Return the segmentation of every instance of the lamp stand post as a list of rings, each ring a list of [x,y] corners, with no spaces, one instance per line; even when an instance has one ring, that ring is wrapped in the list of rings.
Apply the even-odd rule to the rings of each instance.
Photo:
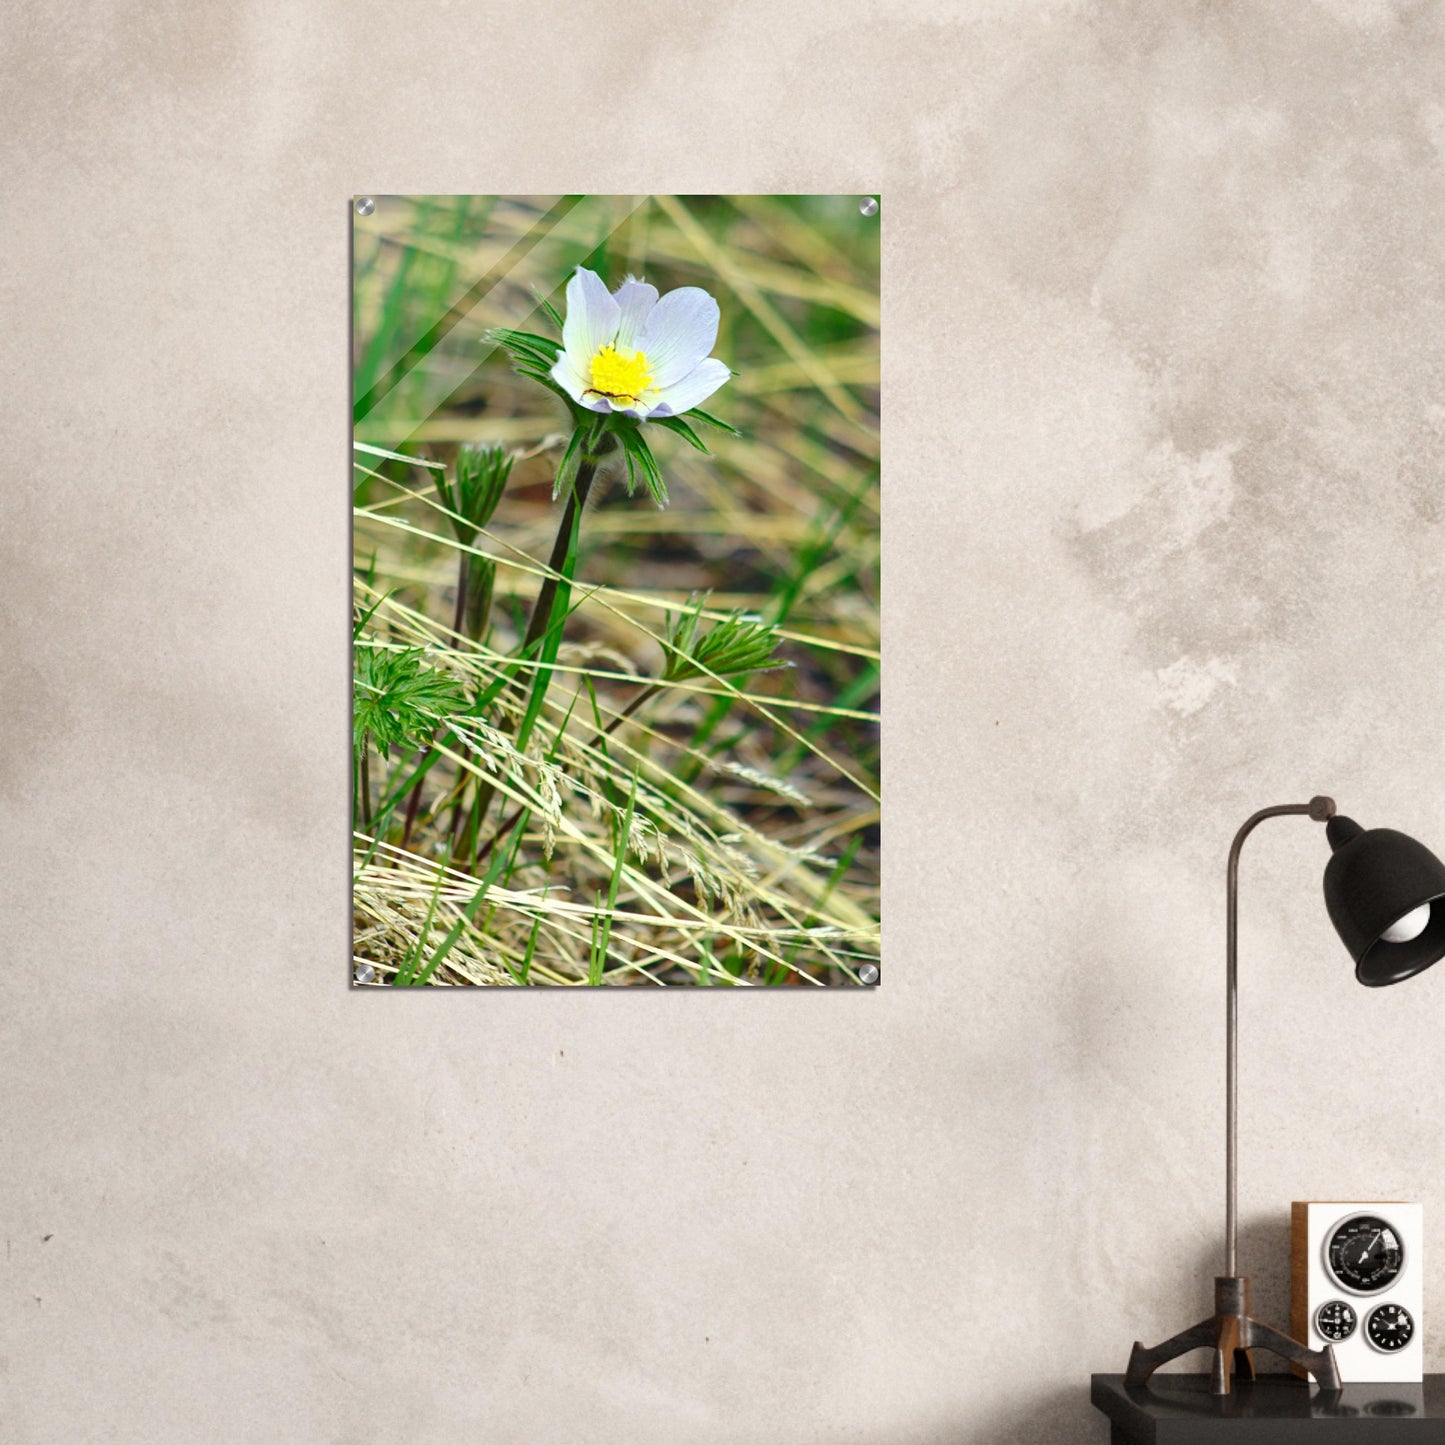
[[[1135,1341],[1125,1378],[1126,1387],[1142,1387],[1159,1366],[1193,1349],[1212,1348],[1211,1391],[1218,1396],[1230,1393],[1232,1375],[1251,1381],[1256,1377],[1250,1350],[1262,1347],[1307,1370],[1326,1391],[1342,1387],[1332,1347],[1316,1351],[1251,1316],[1249,1278],[1237,1274],[1237,1146],[1238,1100],[1237,1049],[1238,1022],[1237,939],[1238,860],[1246,837],[1264,819],[1284,815],[1305,815],[1324,823],[1335,815],[1335,803],[1322,795],[1303,805],[1279,805],[1252,814],[1235,836],[1228,859],[1227,925],[1227,1128],[1225,1273],[1215,1279],[1214,1314],[1151,1349]]]

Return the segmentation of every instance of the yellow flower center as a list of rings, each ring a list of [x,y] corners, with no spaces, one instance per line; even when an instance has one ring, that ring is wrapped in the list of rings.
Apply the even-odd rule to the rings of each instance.
[[[625,404],[635,404],[652,383],[645,354],[638,351],[626,357],[609,344],[599,349],[591,363],[590,390],[610,399]]]

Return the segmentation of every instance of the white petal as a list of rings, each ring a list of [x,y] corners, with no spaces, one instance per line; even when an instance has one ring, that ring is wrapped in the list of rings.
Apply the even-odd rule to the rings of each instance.
[[[550,372],[551,377],[577,402],[584,404],[583,393],[588,385],[572,355],[564,349],[559,355]]]
[[[550,372],[551,377],[580,405],[592,411],[605,413],[610,409],[608,401],[604,398],[587,394],[588,382],[570,354],[564,350],[559,355]]]
[[[684,378],[670,386],[662,388],[649,413],[653,418],[678,415],[700,404],[721,387],[732,376],[729,368],[717,358],[708,358],[703,360]]]
[[[621,317],[614,345],[629,350],[638,350],[636,339],[658,299],[658,290],[653,286],[629,276],[613,295],[620,308]]]
[[[563,345],[578,369],[585,373],[597,351],[614,340],[621,317],[620,308],[600,278],[592,271],[578,266],[566,288],[566,316],[563,329]]]
[[[700,287],[682,287],[667,293],[654,306],[639,337],[637,346],[647,357],[649,371],[657,388],[665,388],[687,376],[710,352],[716,340],[719,318],[718,303]]]

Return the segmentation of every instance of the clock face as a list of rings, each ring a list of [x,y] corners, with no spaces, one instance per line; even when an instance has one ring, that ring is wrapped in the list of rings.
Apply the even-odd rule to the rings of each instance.
[[[1316,1328],[1323,1337],[1333,1342],[1341,1342],[1353,1334],[1357,1323],[1357,1317],[1353,1308],[1345,1301],[1332,1301],[1321,1305],[1316,1314]]]
[[[1330,1274],[1345,1291],[1358,1294],[1378,1293],[1395,1282],[1404,1267],[1404,1251],[1399,1235],[1385,1219],[1371,1215],[1357,1215],[1345,1220],[1333,1230],[1326,1242],[1325,1261]]]
[[[1409,1344],[1414,1332],[1414,1321],[1404,1307],[1396,1304],[1383,1304],[1372,1310],[1366,1318],[1366,1334],[1371,1344],[1380,1350],[1391,1353],[1399,1351]]]

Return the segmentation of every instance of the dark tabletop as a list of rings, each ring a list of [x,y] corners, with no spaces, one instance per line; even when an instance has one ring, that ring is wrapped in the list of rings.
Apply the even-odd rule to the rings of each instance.
[[[1230,1396],[1212,1396],[1208,1375],[1156,1374],[1144,1388],[1126,1389],[1122,1375],[1093,1375],[1091,1402],[1112,1420],[1115,1440],[1146,1445],[1201,1445],[1205,1442],[1248,1442],[1252,1445],[1339,1445],[1356,1441],[1376,1445],[1424,1445],[1424,1441],[1445,1443],[1445,1375],[1427,1375],[1423,1384],[1355,1384],[1331,1393],[1289,1375],[1264,1375],[1252,1383],[1237,1383]]]

